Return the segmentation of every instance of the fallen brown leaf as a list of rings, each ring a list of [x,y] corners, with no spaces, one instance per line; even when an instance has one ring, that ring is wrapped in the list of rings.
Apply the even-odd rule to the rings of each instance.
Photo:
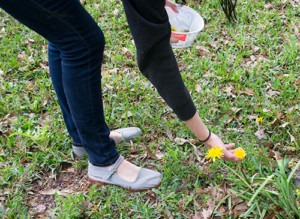
[[[35,214],[40,214],[45,212],[46,210],[46,206],[42,204],[40,204],[36,206],[31,209],[31,211]]]
[[[132,117],[132,115],[133,115],[131,111],[126,111],[128,112],[123,113],[121,116],[122,119]]]
[[[295,138],[292,134],[291,135],[289,131],[287,131],[290,137],[290,139],[291,143],[295,142]]]
[[[46,190],[40,191],[38,193],[42,195],[54,195],[55,193],[61,196],[67,196],[68,194],[72,194],[75,192],[73,191],[68,189],[64,189],[60,191],[56,189],[50,189]]]
[[[265,4],[264,6],[265,8],[270,10],[271,9],[273,8],[273,5],[269,3],[270,4]]]
[[[119,13],[118,9],[116,8],[113,12],[114,15],[118,15]]]
[[[210,51],[206,48],[202,46],[196,46],[196,49],[199,50],[200,54],[202,55],[206,55],[210,54]]]
[[[226,130],[231,131],[233,131],[243,133],[245,132],[244,129],[240,128],[226,128]]]
[[[243,108],[239,108],[233,107],[231,109],[234,113],[235,114],[239,113],[242,109]]]
[[[155,154],[156,158],[160,160],[161,159],[165,156],[164,155],[161,151],[158,150]]]
[[[168,219],[174,219],[173,215],[172,214],[168,209],[165,209]]]
[[[267,138],[264,132],[264,129],[262,129],[258,130],[256,133],[255,131],[255,136],[259,139],[267,139]]]
[[[156,156],[146,144],[145,147],[145,148],[147,152],[147,157],[151,157],[152,159],[156,159],[157,157]]]
[[[23,60],[26,56],[26,55],[25,51],[20,52],[17,56],[19,65],[22,66],[23,66]]]
[[[233,212],[236,217],[237,216],[247,211],[249,207],[248,206],[246,202],[243,202],[238,204],[234,207]]]
[[[168,137],[172,142],[174,138],[171,131],[168,126],[165,126],[165,130]]]
[[[174,142],[179,145],[185,145],[183,144],[188,143],[188,140],[181,138],[176,138],[175,137]]]
[[[280,92],[278,91],[270,90],[266,92],[266,96],[268,97],[272,97],[280,94]]]
[[[275,118],[272,123],[271,126],[274,127],[279,124],[281,124],[281,122],[280,118]]]
[[[195,213],[193,217],[192,215],[192,219],[202,219],[201,214],[201,212],[199,211],[195,211]]]
[[[273,159],[278,160],[282,159],[281,153],[277,151],[273,150],[270,150],[269,153],[269,158],[275,158]]]
[[[201,85],[197,84],[195,90],[197,90],[195,91],[199,93],[203,90],[202,89]]]
[[[231,91],[233,91],[233,87],[229,84],[230,85],[223,89],[223,90],[227,95],[227,96],[231,97],[235,97],[236,95]]]
[[[196,190],[196,194],[209,194],[210,193],[210,189],[209,188],[205,188],[201,189],[203,188],[199,188]]]
[[[290,122],[285,122],[285,123],[279,126],[280,127],[285,128],[289,123]]]
[[[253,96],[255,94],[253,90],[249,88],[246,88],[245,91],[241,91],[240,93],[242,94],[246,94],[250,96]]]
[[[295,154],[296,148],[291,146],[287,146],[283,148],[285,152],[286,155],[290,155]]]
[[[203,210],[201,213],[202,219],[209,219],[211,216],[213,212],[213,209],[206,209],[208,210],[204,209]]]

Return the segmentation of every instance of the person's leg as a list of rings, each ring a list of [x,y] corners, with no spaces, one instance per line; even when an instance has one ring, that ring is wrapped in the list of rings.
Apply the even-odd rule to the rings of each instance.
[[[167,13],[164,7],[165,5],[165,0],[122,0],[129,26],[134,39],[137,50],[137,59],[140,70],[151,82],[166,102],[173,110],[179,118],[184,121],[193,117],[196,113],[196,109],[189,93],[184,84],[179,71],[178,65],[171,47],[170,42],[171,29]]]
[[[62,76],[62,65],[61,52],[53,43],[49,42],[48,47],[48,59],[50,71],[50,74],[55,91],[58,98],[59,103],[63,116],[67,129],[72,139],[73,144],[72,145],[74,154],[79,157],[87,156],[87,153],[82,144],[70,111],[66,97],[64,92]],[[109,137],[113,139],[115,143],[120,144],[124,142],[128,142],[132,141],[141,136],[142,132],[138,127],[129,127],[110,131]]]
[[[103,33],[88,13],[83,8],[78,1],[72,0],[59,1],[53,0],[29,0],[27,1],[15,0],[9,1],[1,1],[0,6],[9,13],[23,23],[46,38],[49,41],[60,51],[62,88],[66,98],[67,103],[80,138],[81,143],[85,148],[89,155],[89,159],[91,163],[99,166],[107,166],[112,164],[118,159],[119,155],[116,150],[114,141],[109,138],[109,130],[105,122],[104,118],[102,102],[102,95],[100,87],[100,74],[102,58],[104,47],[104,38]],[[54,54],[54,59],[58,59],[57,54]],[[57,73],[53,72],[52,76]]]
[[[100,87],[100,73],[104,47],[104,38],[103,33],[88,13],[83,8],[78,1],[74,0],[57,1],[55,0],[29,0],[25,1],[19,0],[0,0],[0,7],[29,27],[46,38],[49,41],[60,51],[61,65],[61,76],[63,91],[65,95],[67,103],[81,142],[89,154],[89,176],[92,181],[103,182],[118,185],[124,188],[130,188],[130,184],[132,183],[134,190],[142,190],[158,186],[161,180],[161,175],[157,172],[146,169],[140,168],[123,159],[116,150],[114,141],[109,136],[109,130],[104,119],[102,101],[102,95]],[[58,53],[53,53],[53,60],[59,60]]]
[[[82,146],[79,134],[78,133],[71,114],[64,91],[62,77],[62,64],[61,53],[57,47],[49,41],[48,46],[48,60],[51,78],[55,91],[63,116],[68,132],[70,135],[72,139],[72,144],[75,146]]]

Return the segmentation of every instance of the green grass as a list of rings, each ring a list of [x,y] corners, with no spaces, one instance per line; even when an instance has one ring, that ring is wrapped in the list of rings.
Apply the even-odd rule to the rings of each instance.
[[[297,1],[289,0],[284,2],[277,0],[271,2],[257,1],[238,1],[238,23],[232,26],[228,23],[217,1],[189,1],[189,5],[200,13],[205,21],[205,27],[191,48],[174,50],[185,82],[191,93],[200,114],[210,129],[219,134],[227,142],[233,142],[247,150],[247,158],[238,165],[219,161],[213,164],[197,160],[191,144],[179,145],[173,138],[194,139],[193,135],[176,117],[154,89],[138,70],[135,59],[135,49],[120,1],[86,0],[84,5],[104,31],[107,42],[103,67],[103,92],[107,123],[111,129],[129,126],[140,126],[145,134],[135,147],[127,146],[118,148],[120,152],[137,165],[154,167],[165,174],[161,187],[148,192],[133,194],[112,186],[103,187],[90,184],[86,179],[87,162],[75,159],[71,153],[71,141],[65,128],[47,69],[47,41],[17,22],[4,12],[0,11],[0,170],[0,218],[37,218],[46,216],[60,218],[189,218],[200,215],[207,209],[213,210],[213,218],[223,217],[228,218],[263,218],[274,213],[279,218],[296,218],[299,213],[299,200],[296,196],[294,184],[286,179],[299,160],[300,140],[300,59],[299,53],[300,47],[299,22],[300,10]],[[161,152],[164,156],[161,160],[150,154],[149,149],[155,154]],[[261,129],[266,137],[259,139],[255,133]],[[263,122],[258,125],[255,121],[257,117],[263,117]],[[204,154],[206,149],[199,145],[198,150]],[[200,46],[210,51],[204,54]],[[169,129],[173,137],[168,137]],[[42,195],[40,191],[48,193]]]

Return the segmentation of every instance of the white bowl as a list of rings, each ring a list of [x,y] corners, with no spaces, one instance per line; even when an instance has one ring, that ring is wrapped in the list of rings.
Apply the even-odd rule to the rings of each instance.
[[[171,46],[175,48],[181,48],[191,46],[192,43],[196,38],[199,33],[204,27],[204,21],[202,17],[196,11],[189,7],[185,6],[177,5],[177,10],[178,8],[179,13],[174,12],[171,8],[167,7],[166,8],[166,9],[172,29],[171,38]]]

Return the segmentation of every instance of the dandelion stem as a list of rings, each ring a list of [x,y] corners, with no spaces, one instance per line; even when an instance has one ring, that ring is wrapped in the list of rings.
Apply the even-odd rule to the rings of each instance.
[[[247,177],[246,176],[242,167],[240,167],[240,169],[245,179],[250,186],[251,184]]]
[[[222,164],[230,170],[239,178],[248,186],[251,191],[254,191],[250,184],[249,182],[248,184],[248,180],[241,176],[233,169],[227,165],[223,162],[221,162]]]

